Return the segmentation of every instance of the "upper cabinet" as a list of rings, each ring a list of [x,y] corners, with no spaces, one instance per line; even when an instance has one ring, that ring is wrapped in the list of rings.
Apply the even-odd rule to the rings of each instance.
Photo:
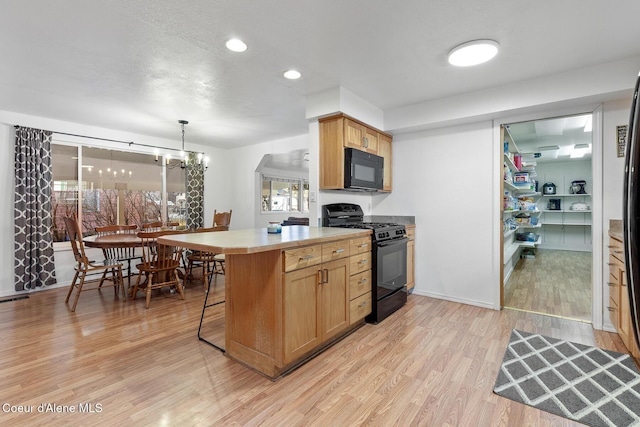
[[[319,120],[320,132],[320,156],[319,160],[320,178],[319,188],[323,190],[334,189],[344,189],[344,148],[352,148],[380,156],[384,158],[384,175],[382,192],[392,192],[392,168],[391,164],[392,156],[392,136],[346,115],[341,113],[333,116],[323,118]]]

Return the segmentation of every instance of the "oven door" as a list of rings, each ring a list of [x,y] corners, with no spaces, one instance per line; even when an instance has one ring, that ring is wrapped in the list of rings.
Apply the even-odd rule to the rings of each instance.
[[[375,243],[376,253],[375,252],[377,286],[376,297],[379,300],[405,286],[407,281],[407,246],[408,238],[404,237],[403,238]]]

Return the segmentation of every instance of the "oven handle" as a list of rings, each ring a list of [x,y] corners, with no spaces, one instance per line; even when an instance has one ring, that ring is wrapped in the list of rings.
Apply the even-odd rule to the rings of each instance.
[[[383,247],[401,244],[403,244],[409,241],[409,238],[405,237],[402,237],[402,238],[390,240],[389,241],[379,242],[377,244],[378,247]]]

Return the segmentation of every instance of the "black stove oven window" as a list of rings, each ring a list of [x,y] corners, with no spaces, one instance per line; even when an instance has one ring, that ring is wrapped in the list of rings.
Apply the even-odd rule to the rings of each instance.
[[[403,239],[400,241],[387,243],[378,245],[376,258],[377,264],[376,272],[377,284],[377,298],[379,299],[401,288],[406,285],[407,251],[407,241]]]

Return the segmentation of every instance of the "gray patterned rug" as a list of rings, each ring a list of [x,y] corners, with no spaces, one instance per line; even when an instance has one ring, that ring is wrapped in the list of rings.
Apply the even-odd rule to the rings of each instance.
[[[494,393],[512,400],[567,418],[592,426],[640,426],[640,373],[629,355],[520,331],[513,329],[494,388]]]

